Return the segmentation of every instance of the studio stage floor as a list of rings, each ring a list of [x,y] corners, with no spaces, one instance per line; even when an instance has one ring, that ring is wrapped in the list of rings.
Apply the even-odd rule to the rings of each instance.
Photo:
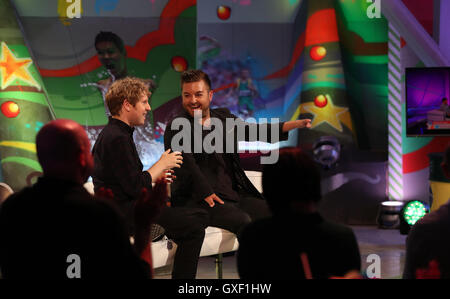
[[[381,279],[400,279],[402,275],[405,259],[405,245],[406,235],[401,235],[398,229],[380,229],[375,226],[351,226],[357,238],[361,255],[361,269],[365,274],[367,267],[373,262],[367,261],[367,257],[372,254],[376,254],[380,257],[381,269]],[[212,257],[202,257],[199,261],[197,275],[197,279],[216,279],[215,264],[215,259]],[[223,257],[223,279],[239,279],[236,264],[236,255]],[[155,279],[170,279],[170,267],[163,267],[165,268],[155,269]]]

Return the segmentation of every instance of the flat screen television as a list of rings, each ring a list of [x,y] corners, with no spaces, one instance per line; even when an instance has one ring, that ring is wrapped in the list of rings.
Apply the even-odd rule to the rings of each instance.
[[[450,136],[450,115],[447,114],[446,107],[442,105],[443,101],[448,105],[450,104],[450,67],[419,67],[417,68],[406,68],[405,70],[406,122],[406,132],[407,136]]]

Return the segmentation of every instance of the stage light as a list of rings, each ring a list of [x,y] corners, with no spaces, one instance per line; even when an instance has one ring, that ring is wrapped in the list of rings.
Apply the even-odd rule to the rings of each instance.
[[[389,200],[391,201],[385,201],[380,204],[377,220],[378,226],[385,229],[396,228],[400,225],[400,215],[404,205],[404,203],[400,201]]]
[[[422,218],[427,214],[429,210],[427,205],[420,201],[416,200],[411,200],[405,204],[403,208],[401,213],[400,226],[400,234],[408,234],[411,227],[416,224],[416,222]]]
[[[336,165],[339,159],[340,155],[341,146],[339,142],[335,136],[323,136],[318,138],[316,142],[314,143],[313,148],[313,152],[314,160],[321,165],[326,169],[330,169]]]
[[[403,216],[407,224],[411,226],[413,225],[427,213],[427,209],[426,207],[422,202],[418,201],[412,201],[406,204],[403,212]]]
[[[4,116],[8,117],[9,118],[13,118],[17,117],[20,112],[20,108],[19,108],[18,104],[12,101],[7,101],[2,104],[0,109]]]

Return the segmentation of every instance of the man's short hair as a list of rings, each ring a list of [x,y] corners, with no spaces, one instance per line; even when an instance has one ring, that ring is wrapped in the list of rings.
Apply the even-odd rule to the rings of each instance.
[[[146,83],[142,79],[133,77],[127,77],[122,79],[116,80],[109,88],[105,96],[106,103],[112,115],[119,115],[122,106],[125,99],[134,106],[142,95],[150,96],[151,94]]]
[[[55,126],[50,122],[41,129],[36,136],[36,149],[38,160],[42,167],[45,173],[47,169],[53,168],[56,165],[65,165],[78,162],[77,157],[82,151],[84,145],[76,133],[68,128]]]
[[[209,77],[207,74],[200,70],[188,70],[181,73],[181,87],[182,89],[184,83],[187,83],[198,82],[203,80],[206,84],[208,87],[210,91],[211,89],[211,82]]]
[[[95,39],[95,46],[97,50],[97,44],[101,42],[110,42],[114,43],[121,53],[125,54],[126,53],[124,43],[122,39],[119,36],[112,32],[106,32],[100,31],[102,32],[98,33]]]
[[[318,202],[321,198],[321,178],[319,169],[313,160],[304,152],[300,148],[289,147],[280,149],[278,162],[274,164],[265,164],[263,171],[262,183],[264,195],[270,208],[274,214],[281,211],[285,211],[289,209],[292,202]]]

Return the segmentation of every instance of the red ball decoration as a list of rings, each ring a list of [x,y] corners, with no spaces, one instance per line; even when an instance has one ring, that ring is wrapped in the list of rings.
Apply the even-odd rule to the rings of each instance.
[[[326,48],[322,46],[315,46],[311,48],[310,53],[310,57],[315,61],[319,61],[323,59],[326,55]]]
[[[322,108],[326,106],[328,101],[327,102],[327,98],[323,95],[319,95],[315,97],[314,102],[315,106],[316,106],[320,108]]]
[[[7,101],[2,104],[0,108],[3,115],[9,118],[13,118],[17,117],[20,112],[20,108],[19,108],[18,104],[12,101]]]
[[[186,70],[187,70],[188,65],[187,61],[184,57],[180,56],[174,56],[171,60],[171,65],[174,70],[178,72],[182,72]]]
[[[217,9],[217,14],[218,18],[222,20],[226,20],[230,18],[231,14],[231,8],[227,6],[218,6]]]

